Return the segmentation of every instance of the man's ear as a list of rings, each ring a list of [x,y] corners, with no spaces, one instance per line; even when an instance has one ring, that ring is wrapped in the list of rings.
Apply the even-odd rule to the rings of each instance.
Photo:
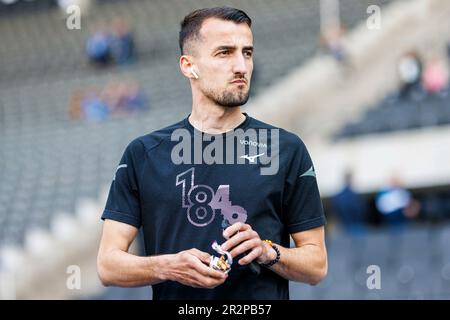
[[[184,76],[185,76],[190,79],[196,79],[198,78],[198,74],[194,71],[193,73],[193,69],[192,56],[186,55],[182,55],[180,58],[179,62],[180,66],[180,69]]]

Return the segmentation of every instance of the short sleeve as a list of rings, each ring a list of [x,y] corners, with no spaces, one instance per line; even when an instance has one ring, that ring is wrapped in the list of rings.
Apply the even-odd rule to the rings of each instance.
[[[142,143],[136,140],[128,145],[115,172],[108,196],[104,211],[102,215],[102,220],[109,219],[125,223],[133,226],[137,228],[141,227],[141,215],[139,195],[137,170],[136,165],[140,163],[139,159],[143,156]]]
[[[295,142],[292,148],[294,151],[286,174],[285,189],[285,193],[283,199],[283,213],[284,219],[287,229],[290,234],[318,227],[326,224],[326,220],[321,200],[317,182],[316,174],[313,163],[306,147],[299,137],[295,137]]]

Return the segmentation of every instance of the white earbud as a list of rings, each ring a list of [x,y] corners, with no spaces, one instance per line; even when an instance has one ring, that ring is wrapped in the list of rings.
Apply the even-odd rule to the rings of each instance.
[[[196,79],[200,78],[199,77],[197,73],[195,72],[193,67],[191,67],[191,72],[195,78]]]

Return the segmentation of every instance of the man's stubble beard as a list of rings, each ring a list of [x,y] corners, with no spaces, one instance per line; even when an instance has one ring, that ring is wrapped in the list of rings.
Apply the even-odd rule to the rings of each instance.
[[[246,90],[231,90],[229,89],[222,92],[218,92],[208,89],[202,90],[204,95],[218,105],[224,107],[231,108],[241,106],[247,103],[249,98],[250,88]]]

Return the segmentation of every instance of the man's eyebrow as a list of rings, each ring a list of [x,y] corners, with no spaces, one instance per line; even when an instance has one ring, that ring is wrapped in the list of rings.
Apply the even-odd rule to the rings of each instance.
[[[220,46],[215,49],[214,51],[227,50],[236,50],[236,46],[231,46],[223,45],[225,46]],[[253,51],[253,46],[247,46],[243,47],[243,50],[249,50]]]
[[[236,46],[232,46],[222,45],[224,46],[219,46],[213,51],[228,50],[235,50],[236,48]]]

